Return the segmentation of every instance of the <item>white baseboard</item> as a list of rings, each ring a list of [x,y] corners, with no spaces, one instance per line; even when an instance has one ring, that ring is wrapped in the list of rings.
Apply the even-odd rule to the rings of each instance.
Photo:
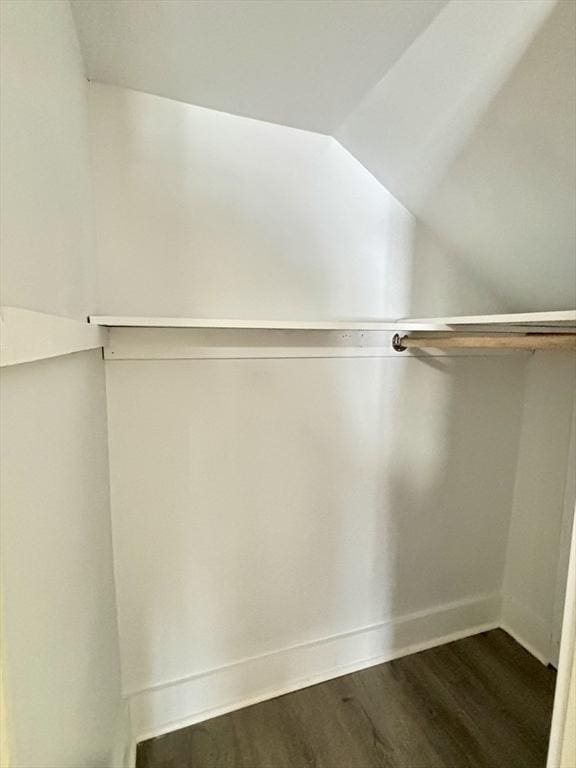
[[[140,741],[321,682],[422,650],[500,626],[501,599],[499,593],[456,602],[406,616],[247,659],[138,692],[129,697],[131,724],[135,742]]]
[[[551,660],[551,624],[535,614],[529,608],[507,596],[503,598],[502,610],[501,627],[529,652],[544,664],[549,664]]]

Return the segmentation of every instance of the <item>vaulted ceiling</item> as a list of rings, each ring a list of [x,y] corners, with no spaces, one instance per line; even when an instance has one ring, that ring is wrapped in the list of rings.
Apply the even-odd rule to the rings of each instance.
[[[375,85],[445,5],[445,0],[123,0],[75,0],[73,7],[89,78],[102,82],[119,85],[214,109],[324,133],[332,133],[368,91]]]

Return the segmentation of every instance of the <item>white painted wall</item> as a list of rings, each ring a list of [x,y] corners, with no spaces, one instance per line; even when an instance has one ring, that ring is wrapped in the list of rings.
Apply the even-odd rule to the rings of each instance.
[[[568,559],[569,563],[561,648],[550,736],[550,742],[546,768],[568,768],[576,762],[576,528],[574,528],[570,538]]]
[[[179,720],[292,686],[307,677],[338,674],[337,669],[406,651],[407,647],[497,622],[522,404],[522,385],[526,356],[493,357],[296,360],[107,361],[112,499],[124,693],[145,692],[133,698],[136,734],[140,736]],[[315,643],[330,638],[336,649],[310,661],[306,655]],[[349,632],[358,633],[352,652],[341,648]],[[302,659],[284,650],[303,645]],[[164,693],[151,688],[174,682]]]
[[[135,734],[142,736],[350,668],[405,651],[409,647],[497,623],[516,467],[526,356],[513,357],[352,360],[111,361],[107,363],[112,477],[112,500],[124,691],[130,697]],[[431,313],[503,310],[506,298],[400,204],[335,141],[327,137],[229,115],[95,83],[90,87],[98,237],[99,312],[113,314],[304,318],[396,316],[426,308]]]
[[[329,137],[239,117],[110,86],[90,84],[98,237],[99,312],[111,314],[294,318],[360,317],[377,316],[402,310],[394,299],[411,226],[408,214],[359,163]]]
[[[119,709],[119,679],[117,637],[109,515],[104,376],[101,353],[94,351],[3,369],[1,392],[1,439],[2,443],[1,526],[3,636],[12,761],[14,768],[78,767],[108,766]]]
[[[541,353],[532,356],[527,366],[526,385],[511,523],[510,527],[503,594],[503,619],[505,627],[545,661],[558,661],[558,645],[552,641],[559,634],[555,615],[561,614],[568,559],[561,556],[564,548],[569,546],[574,500],[576,465],[570,451],[571,433],[574,428],[574,398],[576,390],[576,362],[573,355]]]
[[[568,704],[566,711],[566,716],[561,755],[561,768],[568,768],[576,763],[576,651],[574,651],[572,663]]]
[[[184,717],[195,717],[322,676],[498,622],[511,498],[521,504],[520,484],[514,486],[526,356],[464,358],[112,362],[108,364],[113,511],[124,686],[132,701],[138,735]],[[302,318],[395,316],[418,310],[414,297],[435,295],[439,312],[502,309],[503,292],[478,276],[427,227],[420,224],[332,138],[246,119],[107,86],[91,85],[93,155],[98,229],[98,306],[89,305],[93,235],[90,225],[84,86],[67,3],[60,2],[4,4],[6,122],[3,149],[6,234],[3,302],[79,317],[86,313]],[[5,461],[3,543],[6,550],[3,579],[8,703],[14,718],[15,765],[106,766],[119,705],[108,521],[102,368],[96,353],[89,353],[15,368],[3,375]],[[510,539],[512,549],[518,522],[516,508]]]
[[[560,652],[566,603],[570,598],[566,596],[570,588],[567,582],[567,575],[569,571],[570,551],[572,535],[574,527],[574,510],[576,506],[576,386],[573,394],[575,399],[572,405],[572,419],[570,443],[568,453],[566,477],[564,485],[564,494],[562,519],[559,537],[559,546],[557,554],[557,573],[552,624],[552,649],[551,653],[552,661],[558,668]],[[572,377],[576,377],[575,370]]]
[[[465,313],[475,308],[485,312],[503,309],[502,299],[492,286],[484,284],[442,241],[413,218],[346,150],[329,137],[204,109],[133,91],[92,83],[90,87],[98,240],[99,312],[107,314],[310,319],[401,316],[438,305],[440,314],[444,305]]]
[[[86,88],[79,48],[68,2],[61,0],[42,2],[8,0],[2,3],[1,87],[2,109],[0,114],[2,175],[1,180],[1,303],[83,319],[94,298],[93,261],[94,239],[86,107]]]
[[[101,352],[93,351],[16,366],[1,372],[2,511],[1,526],[2,570],[2,667],[11,765],[15,768],[91,768],[109,766],[120,706],[119,663],[111,555],[104,376]],[[87,135],[87,88],[68,2],[10,2],[2,2],[2,137],[2,303],[81,319],[92,309],[94,237]]]

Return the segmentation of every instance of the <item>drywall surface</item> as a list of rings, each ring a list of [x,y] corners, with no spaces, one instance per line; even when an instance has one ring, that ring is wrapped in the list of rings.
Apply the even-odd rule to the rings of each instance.
[[[108,768],[119,704],[119,671],[109,512],[104,377],[101,353],[94,350],[1,370],[1,530],[3,663],[10,731],[8,735],[12,768],[92,768],[99,766]]]
[[[565,728],[563,736],[561,763],[561,768],[568,768],[576,763],[576,665],[576,652],[575,650],[572,666],[568,707],[567,706]]]
[[[572,409],[572,420],[571,433],[567,464],[567,473],[564,488],[564,497],[559,546],[557,557],[557,575],[554,602],[554,612],[552,622],[552,662],[557,668],[560,660],[560,650],[564,618],[568,592],[570,587],[567,583],[568,578],[570,555],[570,549],[574,523],[574,512],[576,505],[576,386],[574,394],[575,399]]]
[[[151,702],[137,695],[137,737],[148,731],[202,712],[236,704],[259,692],[249,686],[265,674],[250,665],[274,663],[268,678],[275,691],[318,673],[331,651],[307,664],[305,654],[319,641],[353,644],[343,655],[348,666],[404,650],[409,645],[491,621],[497,623],[519,430],[526,355],[452,358],[107,361],[112,501],[124,693],[151,692]],[[150,690],[168,683],[192,685],[190,697],[168,689]],[[456,609],[467,618],[457,625],[434,618]],[[469,602],[492,608],[468,614]],[[304,658],[284,651],[303,646]],[[402,635],[407,622],[418,630]],[[370,643],[364,633],[374,630]],[[154,702],[157,695],[171,701]]]
[[[575,501],[566,497],[573,492],[576,467],[569,451],[573,421],[574,395],[576,388],[576,363],[573,356],[539,352],[528,362],[524,408],[503,591],[503,624],[544,660],[557,662],[558,648],[553,646],[554,615],[561,612],[561,607],[555,605],[558,598],[563,601],[563,589],[558,593],[559,583],[566,579],[567,559],[559,557],[563,550],[562,535],[570,541],[571,518]],[[558,575],[559,561],[563,569],[563,575]]]
[[[382,315],[396,283],[410,229],[410,216],[362,166],[329,137],[218,112],[120,88],[90,84],[98,237],[99,311],[120,314],[293,318],[362,317]]]
[[[421,295],[454,312],[498,311],[502,306],[497,293],[480,281],[433,233],[424,228],[345,150],[330,137],[204,109],[133,91],[92,83],[90,87],[98,238],[99,314],[302,319],[396,317],[431,308]]]
[[[565,600],[561,647],[550,736],[550,743],[547,760],[547,768],[568,768],[576,762],[576,590],[576,529],[573,529],[568,548],[569,552],[568,559],[569,563],[567,585]]]
[[[2,671],[8,719],[7,738],[12,768],[91,768],[109,766],[120,703],[119,657],[112,572],[104,376],[101,351],[74,354],[1,370],[2,497],[1,544]],[[10,2],[0,2],[2,18],[2,303],[80,319],[90,313],[94,248],[93,212],[90,199],[87,90],[68,2]]]
[[[526,356],[450,360],[387,359],[143,361],[107,363],[113,521],[124,693],[130,697],[133,728],[139,737],[325,676],[498,622]],[[347,151],[329,137],[225,114],[111,86],[90,85],[98,240],[99,314],[308,319],[402,316],[417,310],[417,301],[432,294],[440,312],[499,311],[499,296],[464,267],[433,232],[420,225]]]
[[[1,3],[1,112],[0,116],[1,206],[1,304],[33,309],[54,314],[83,318],[91,306],[93,282],[92,261],[94,238],[87,131],[86,84],[69,4],[60,0],[29,2],[6,0]]]

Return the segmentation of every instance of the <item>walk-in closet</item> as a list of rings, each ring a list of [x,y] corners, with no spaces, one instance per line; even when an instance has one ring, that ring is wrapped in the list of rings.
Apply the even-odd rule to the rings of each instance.
[[[575,768],[576,563],[573,522],[576,493],[576,2],[560,0],[1,0],[1,619],[1,768]]]

